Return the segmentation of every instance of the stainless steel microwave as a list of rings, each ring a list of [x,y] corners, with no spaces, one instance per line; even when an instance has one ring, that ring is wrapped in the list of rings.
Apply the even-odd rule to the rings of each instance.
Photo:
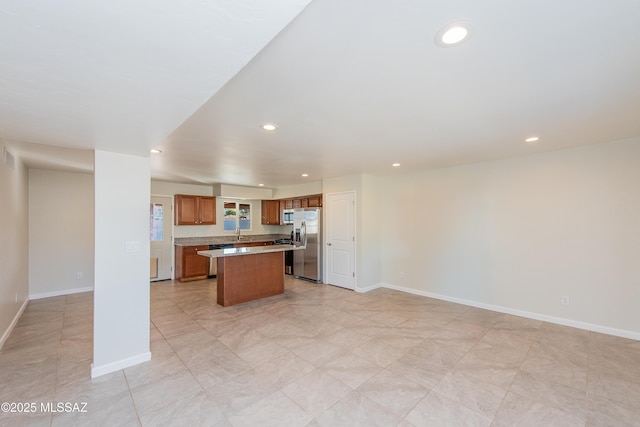
[[[284,211],[283,209],[283,214],[282,223],[285,224],[293,224],[294,222],[294,209],[285,209]]]

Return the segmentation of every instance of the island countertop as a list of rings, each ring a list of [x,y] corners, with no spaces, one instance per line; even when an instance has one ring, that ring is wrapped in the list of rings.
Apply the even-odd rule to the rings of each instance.
[[[199,255],[214,258],[234,256],[245,255],[270,253],[271,252],[281,252],[291,250],[300,250],[306,248],[303,246],[298,246],[290,244],[275,244],[277,245],[258,246],[226,248],[222,249],[199,251],[196,253]]]

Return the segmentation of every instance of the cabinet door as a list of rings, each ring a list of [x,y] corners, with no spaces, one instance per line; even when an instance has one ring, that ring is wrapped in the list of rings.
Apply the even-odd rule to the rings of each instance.
[[[311,207],[321,207],[322,205],[322,196],[320,195],[316,195],[314,196],[310,196],[308,199],[308,206]]]
[[[302,204],[301,199],[294,199],[292,202],[294,210],[296,208],[301,208],[302,206]]]
[[[280,202],[277,200],[262,200],[262,224],[273,225],[280,225]]]
[[[196,254],[200,250],[208,250],[208,246],[204,247],[191,246],[183,248],[183,253],[182,278],[190,278],[206,276],[208,275],[209,267],[209,258],[202,256]]]
[[[309,202],[308,204],[309,199],[308,198],[305,198],[301,199],[301,207],[304,208],[308,208],[309,206]]]
[[[215,197],[199,197],[199,210],[200,224],[216,224],[216,202]]]
[[[280,209],[280,205],[279,201],[275,200],[271,201],[270,200],[269,212],[269,216],[270,222],[268,222],[272,225],[280,225],[281,220]]]
[[[182,195],[175,195],[174,201],[175,217],[175,225],[193,225],[197,224],[199,220],[198,213],[198,196]]]

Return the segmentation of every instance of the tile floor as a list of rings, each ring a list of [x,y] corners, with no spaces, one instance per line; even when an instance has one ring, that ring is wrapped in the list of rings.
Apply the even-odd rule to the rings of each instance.
[[[151,285],[152,361],[92,380],[89,376],[92,356],[92,293],[86,293],[31,301],[0,355],[0,402],[87,402],[86,413],[35,413],[30,416],[0,413],[0,425],[86,426],[403,426],[640,426],[640,342],[624,339],[488,311],[384,289],[361,294],[326,285],[316,285],[287,277],[285,295],[227,308],[216,305],[215,281],[181,284],[168,281]]]

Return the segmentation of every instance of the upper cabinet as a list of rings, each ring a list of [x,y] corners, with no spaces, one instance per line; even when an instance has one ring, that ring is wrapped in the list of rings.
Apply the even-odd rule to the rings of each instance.
[[[318,207],[322,207],[322,193],[317,195],[307,196],[299,199],[295,199],[291,200],[293,208],[303,208]]]
[[[322,207],[322,194],[318,194],[294,199],[266,200],[262,200],[262,210],[261,223],[264,225],[283,225],[283,219],[282,211],[286,209],[306,208],[315,207]]]
[[[316,194],[318,195],[305,196],[300,198],[292,199],[285,199],[281,200],[281,209],[292,209],[301,208],[318,207],[322,207],[322,194]]]
[[[261,217],[261,224],[266,225],[283,225],[283,216],[282,211],[286,209],[291,209],[313,207],[322,207],[322,194],[318,194],[294,199],[262,200],[261,206],[262,208]]]
[[[199,202],[200,224],[216,224],[216,197],[200,197]]]
[[[265,225],[281,225],[280,204],[280,200],[262,200],[262,213],[261,217],[262,219],[261,223]]]
[[[309,196],[307,200],[308,200],[308,207],[322,207],[322,195],[315,195],[313,196]]]
[[[216,202],[215,197],[207,196],[184,195],[176,194],[174,197],[175,221],[175,225],[212,225],[216,223],[216,211],[215,213]]]

